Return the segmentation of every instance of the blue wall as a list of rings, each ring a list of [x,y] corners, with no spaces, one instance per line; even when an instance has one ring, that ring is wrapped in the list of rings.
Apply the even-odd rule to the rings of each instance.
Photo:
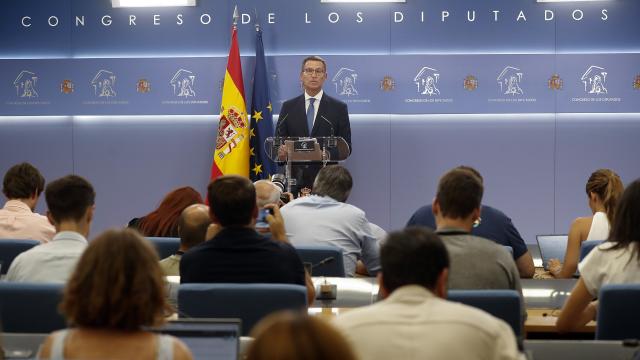
[[[559,4],[538,4],[531,0],[456,1],[432,0],[402,4],[322,4],[318,1],[242,1],[237,2],[241,12],[253,17],[255,7],[262,23],[276,115],[282,100],[299,94],[299,62],[307,54],[321,54],[329,60],[329,79],[324,86],[327,92],[348,102],[351,110],[354,154],[346,163],[357,181],[350,202],[365,209],[371,220],[388,229],[401,228],[416,208],[432,200],[439,175],[455,165],[468,164],[477,167],[485,177],[485,202],[508,212],[529,243],[537,233],[566,233],[573,218],[589,214],[583,185],[592,170],[602,167],[614,168],[626,183],[640,176],[635,154],[640,153],[640,91],[633,88],[636,74],[640,74],[639,2],[633,1]],[[154,208],[165,193],[177,186],[192,185],[204,192],[209,176],[220,97],[219,89],[228,50],[232,3],[200,0],[198,7],[185,9],[111,9],[108,0],[10,0],[0,18],[0,173],[18,161],[29,161],[38,166],[49,180],[73,172],[89,178],[98,192],[94,232],[119,225]],[[180,67],[196,72],[196,102],[178,105],[168,81]],[[101,103],[90,85],[91,77],[105,67],[117,75],[118,96]],[[238,25],[248,99],[250,92],[254,38],[253,23]],[[589,94],[580,78],[592,64],[607,70],[607,94]],[[520,69],[523,94],[503,95],[495,78],[507,65]],[[420,95],[413,78],[422,67],[437,68],[439,96]],[[358,96],[342,96],[331,79],[342,67],[356,71]],[[23,69],[37,74],[38,98],[23,98],[13,81]],[[137,79],[149,79],[152,92],[145,94],[134,91]],[[561,89],[551,90],[547,81],[557,72],[564,83]],[[74,83],[73,94],[60,93],[59,85],[64,78]],[[394,90],[384,92],[379,85],[385,75],[394,79]],[[476,90],[464,89],[463,80],[471,74],[479,81]],[[545,10],[553,11],[555,19],[545,22]],[[473,22],[467,20],[468,10],[477,12]],[[85,25],[76,27],[76,17],[83,16]],[[136,16],[135,25],[129,25],[131,16]]]

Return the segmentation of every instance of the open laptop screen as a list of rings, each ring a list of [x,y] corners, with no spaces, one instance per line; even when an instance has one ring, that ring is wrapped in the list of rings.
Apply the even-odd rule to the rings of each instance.
[[[181,319],[174,321],[168,322],[165,326],[156,330],[161,333],[175,336],[184,342],[193,354],[194,360],[237,360],[239,357],[239,344],[241,333],[241,319]]]
[[[537,242],[539,247],[544,269],[548,271],[548,261],[551,259],[556,258],[563,262],[567,246],[568,236],[566,235],[536,235]]]

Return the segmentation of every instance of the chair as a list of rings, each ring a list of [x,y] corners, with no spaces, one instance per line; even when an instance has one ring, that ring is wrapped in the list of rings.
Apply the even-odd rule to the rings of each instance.
[[[345,277],[345,272],[343,258],[343,252],[340,248],[329,246],[296,246],[296,250],[303,263],[310,263],[312,266],[312,275],[315,276],[340,277]]]
[[[0,274],[6,274],[11,264],[16,256],[25,251],[41,243],[36,240],[32,240],[0,239],[0,258],[1,270]]]
[[[174,254],[178,251],[180,244],[180,239],[175,237],[146,237],[154,246],[157,252],[160,259],[163,259],[170,256]]]
[[[32,283],[0,282],[0,319],[3,332],[16,333],[47,333],[67,327],[65,319],[58,311],[58,306],[61,301],[64,284],[40,283]]]
[[[588,240],[583,242],[582,242],[581,246],[580,255],[580,261],[582,261],[591,251],[595,247],[603,243],[605,241],[603,240]]]
[[[243,335],[247,335],[256,323],[268,314],[280,310],[291,310],[306,311],[307,303],[307,294],[306,289],[303,285],[281,284],[181,284],[178,293],[178,301],[179,317],[210,318],[242,318]]]
[[[496,317],[501,319],[508,323],[512,328],[516,336],[519,337],[522,335],[523,331],[522,305],[519,293],[514,290],[448,290],[448,300],[459,302],[471,306],[481,309]]]
[[[602,287],[599,294],[599,301],[597,314],[596,337],[597,340],[611,340],[640,339],[640,311],[638,311],[638,304],[640,304],[640,284],[609,284]]]

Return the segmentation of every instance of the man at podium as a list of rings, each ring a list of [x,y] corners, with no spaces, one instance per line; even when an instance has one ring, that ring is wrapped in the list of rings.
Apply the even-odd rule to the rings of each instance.
[[[318,56],[309,56],[303,60],[301,69],[300,78],[305,93],[283,103],[276,128],[276,137],[342,137],[349,146],[349,152],[351,152],[351,134],[348,110],[346,104],[325,94],[322,88],[327,76],[326,62]],[[294,167],[293,174],[298,182],[297,186],[298,190],[311,189],[315,176],[322,166],[316,164]]]

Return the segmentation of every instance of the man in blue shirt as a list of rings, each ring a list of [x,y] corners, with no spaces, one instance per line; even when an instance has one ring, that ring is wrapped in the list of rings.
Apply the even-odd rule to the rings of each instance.
[[[343,259],[345,267],[345,274],[351,277],[355,275],[358,260],[362,261],[369,275],[375,276],[380,267],[379,252],[379,245],[364,212],[355,206],[346,203],[353,184],[352,177],[346,168],[338,165],[331,165],[321,169],[314,182],[312,195],[296,199],[282,208],[282,215],[284,219],[287,233],[292,245],[325,245],[337,247],[343,250]]]
[[[513,250],[513,256],[521,278],[529,278],[533,277],[535,270],[532,257],[525,243],[518,231],[513,224],[511,219],[499,210],[486,205],[481,205],[481,221],[472,230],[470,234],[488,239],[505,246],[510,246]],[[408,221],[407,226],[424,226],[432,229],[436,229],[435,219],[432,210],[431,204],[422,207],[417,210]],[[460,166],[455,169],[465,170],[474,174],[482,182],[483,178],[477,170],[468,166]]]

